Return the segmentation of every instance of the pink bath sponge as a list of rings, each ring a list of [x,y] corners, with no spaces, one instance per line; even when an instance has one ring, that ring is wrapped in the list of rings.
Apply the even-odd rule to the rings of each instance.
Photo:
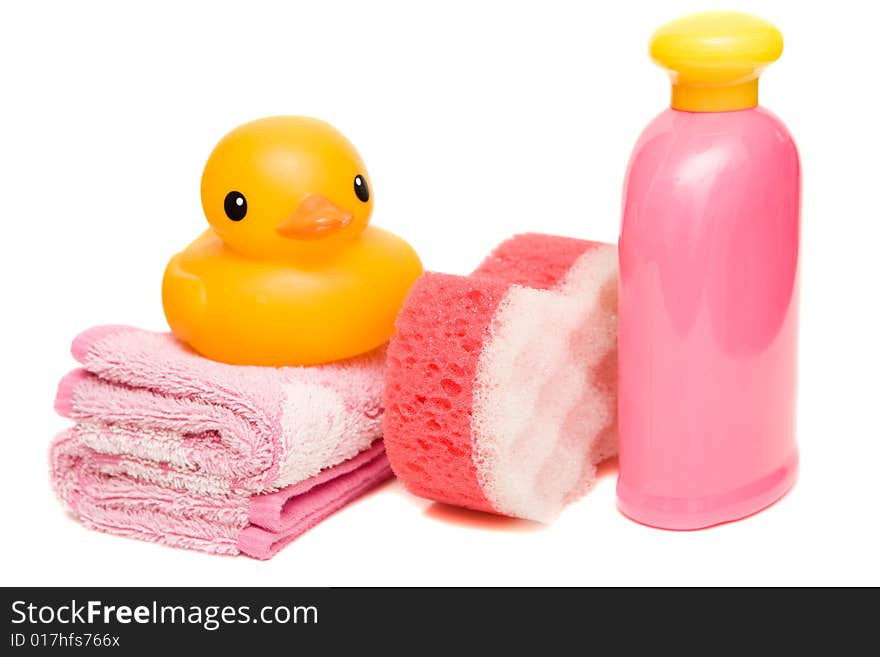
[[[397,319],[397,333],[389,345],[386,371],[384,433],[387,453],[396,474],[412,493],[437,501],[495,513],[541,521],[551,520],[566,503],[584,493],[594,483],[596,463],[616,453],[616,360],[617,252],[614,245],[529,233],[505,241],[468,277],[426,273],[417,281]]]

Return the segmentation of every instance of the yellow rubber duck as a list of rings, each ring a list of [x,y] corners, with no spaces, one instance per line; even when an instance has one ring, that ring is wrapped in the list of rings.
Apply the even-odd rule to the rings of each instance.
[[[236,128],[221,140],[210,155],[201,180],[202,207],[211,227],[167,264],[162,289],[164,311],[172,332],[204,357],[232,364],[272,366],[312,365],[336,361],[370,351],[387,341],[394,332],[394,319],[412,283],[423,272],[420,260],[409,244],[389,232],[368,225],[373,207],[373,194],[366,168],[355,148],[338,130],[321,120],[298,116],[280,116],[256,120]]]

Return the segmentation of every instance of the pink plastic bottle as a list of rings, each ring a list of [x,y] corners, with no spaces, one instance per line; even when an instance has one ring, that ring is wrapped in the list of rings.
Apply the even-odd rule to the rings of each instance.
[[[673,73],[672,104],[646,128],[635,146],[626,175],[620,240],[619,363],[620,472],[617,491],[619,509],[636,521],[661,528],[694,529],[741,518],[772,504],[796,482],[798,459],[795,431],[798,259],[800,208],[800,167],[796,146],[781,120],[757,105],[758,74],[782,53],[782,37],[772,25],[754,17],[730,11],[689,16],[662,27],[652,38],[651,57]]]

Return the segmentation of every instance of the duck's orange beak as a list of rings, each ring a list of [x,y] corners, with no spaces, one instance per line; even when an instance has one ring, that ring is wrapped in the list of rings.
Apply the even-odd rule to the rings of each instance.
[[[317,193],[310,193],[304,197],[294,212],[279,224],[276,229],[279,234],[288,238],[303,240],[310,240],[322,238],[343,228],[352,222],[353,215],[339,207],[322,195]]]

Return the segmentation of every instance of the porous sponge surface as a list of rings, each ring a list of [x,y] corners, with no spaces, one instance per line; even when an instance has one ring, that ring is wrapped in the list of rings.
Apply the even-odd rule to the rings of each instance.
[[[415,284],[396,320],[396,334],[387,348],[384,427],[386,450],[395,473],[414,494],[438,501],[486,511],[495,511],[481,490],[472,456],[471,422],[473,387],[477,365],[488,325],[508,287],[508,283],[426,272]]]
[[[515,237],[498,246],[469,277],[427,273],[414,285],[397,320],[397,333],[389,345],[385,394],[385,444],[393,469],[410,491],[425,498],[480,510],[548,521],[568,499],[586,490],[594,476],[594,463],[615,451],[613,376],[617,373],[613,350],[616,326],[597,305],[604,294],[616,308],[616,294],[608,294],[610,257],[616,265],[616,250],[609,245],[555,236],[528,234]]]
[[[494,278],[512,284],[541,289],[549,289],[560,283],[574,264],[585,252],[603,245],[602,244],[573,238],[540,234],[522,234],[507,240],[499,245],[479,266],[471,275],[483,278]]]

